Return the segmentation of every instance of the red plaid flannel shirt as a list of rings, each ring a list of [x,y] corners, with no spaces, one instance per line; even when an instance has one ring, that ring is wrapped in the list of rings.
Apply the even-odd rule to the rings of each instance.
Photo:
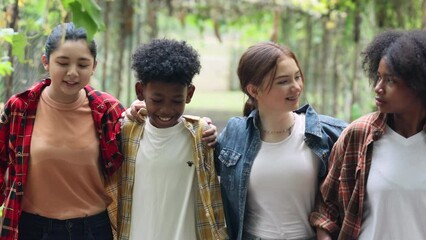
[[[0,238],[1,240],[12,239],[17,239],[18,235],[18,224],[21,211],[21,202],[24,188],[27,178],[31,138],[38,104],[42,90],[51,83],[49,78],[36,83],[29,89],[19,94],[12,96],[6,103],[1,115],[0,122],[0,191],[0,202],[4,204],[3,215],[3,221]],[[100,141],[100,145],[101,155],[100,159],[105,175],[110,175],[116,171],[121,165],[123,157],[119,150],[117,138],[120,131],[120,121],[121,114],[124,110],[123,106],[115,98],[108,94],[94,90],[91,86],[85,87],[96,128]]]
[[[374,112],[360,118],[349,125],[342,133],[332,150],[329,161],[329,172],[320,188],[320,192],[314,212],[310,215],[310,221],[312,226],[324,229],[331,233],[334,239],[350,240],[358,238],[361,228],[366,190],[366,186],[368,175],[370,169],[373,145],[374,141],[378,140],[384,133],[387,115]]]

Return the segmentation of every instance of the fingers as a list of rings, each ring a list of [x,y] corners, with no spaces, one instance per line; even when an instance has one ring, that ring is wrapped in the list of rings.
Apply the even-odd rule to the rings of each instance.
[[[147,114],[146,113],[146,106],[144,101],[135,100],[128,109],[124,113],[127,118],[132,121],[143,122]]]
[[[134,115],[131,108],[127,108],[126,111],[124,111],[122,115],[124,116],[122,117],[127,117],[129,120],[134,121],[135,121],[135,119],[136,115]]]
[[[203,117],[203,118],[210,126],[214,126],[215,127],[212,123],[212,120],[208,117]]]
[[[206,142],[208,146],[212,147],[216,144],[217,140],[217,127],[210,122],[209,126],[211,127],[207,130],[203,132],[203,136],[202,141]]]

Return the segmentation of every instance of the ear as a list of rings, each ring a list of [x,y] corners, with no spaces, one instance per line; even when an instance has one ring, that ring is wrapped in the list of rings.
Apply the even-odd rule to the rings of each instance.
[[[47,58],[47,57],[44,53],[41,58],[41,61],[45,70],[48,71],[49,71],[49,64]]]
[[[138,100],[142,101],[145,100],[143,90],[144,90],[144,86],[139,80],[135,85],[136,97],[137,95]]]
[[[191,84],[190,86],[189,84],[187,91],[186,104],[190,103],[192,98],[195,91],[195,86]]]
[[[257,99],[258,92],[258,88],[252,84],[248,84],[246,87],[246,90],[247,92],[252,98]]]
[[[90,75],[93,75],[95,70],[97,66],[97,60],[95,60],[93,65],[92,74]]]

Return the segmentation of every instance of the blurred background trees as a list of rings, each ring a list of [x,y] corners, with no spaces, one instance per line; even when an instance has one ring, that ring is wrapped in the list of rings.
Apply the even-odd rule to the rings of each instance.
[[[135,99],[134,90],[135,77],[130,68],[131,54],[137,46],[154,38],[174,38],[187,41],[200,52],[202,61],[202,73],[197,78],[195,83],[201,93],[214,92],[220,93],[239,90],[236,69],[240,55],[248,46],[260,41],[271,40],[288,46],[296,52],[305,75],[305,101],[314,105],[318,112],[335,116],[350,121],[364,113],[373,110],[374,104],[371,89],[361,67],[360,52],[376,33],[388,28],[405,29],[423,29],[426,24],[426,0],[160,0],[0,0],[0,102],[6,101],[11,95],[23,90],[39,79],[45,74],[40,62],[40,57],[44,50],[43,43],[53,27],[60,23],[71,21],[86,28],[98,43],[98,65],[92,84],[99,89],[110,92],[118,98],[127,106]]]

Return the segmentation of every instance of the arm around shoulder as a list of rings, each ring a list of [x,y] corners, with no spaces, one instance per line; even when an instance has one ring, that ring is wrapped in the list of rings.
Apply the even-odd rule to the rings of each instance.
[[[320,186],[316,201],[316,205],[314,210],[310,216],[310,222],[313,227],[325,231],[332,236],[337,236],[340,230],[341,226],[340,220],[344,217],[340,215],[340,210],[339,203],[340,171],[342,162],[343,146],[344,142],[341,136],[335,144],[331,152],[329,160],[329,171],[326,177]]]

